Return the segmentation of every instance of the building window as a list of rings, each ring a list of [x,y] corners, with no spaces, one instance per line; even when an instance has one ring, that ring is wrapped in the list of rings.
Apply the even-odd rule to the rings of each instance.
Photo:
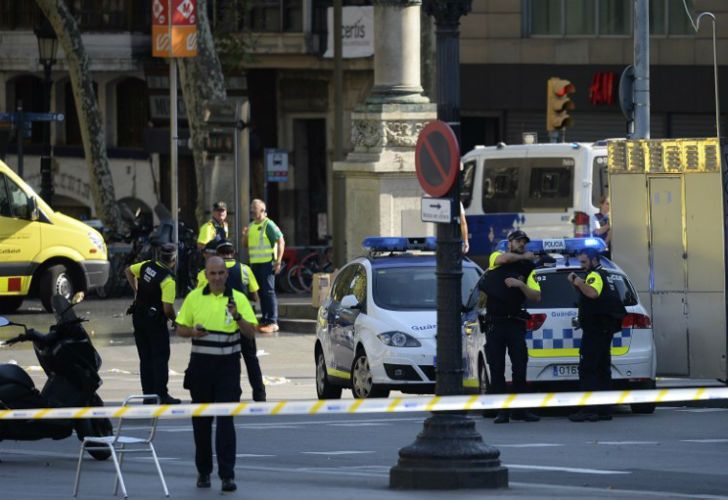
[[[67,0],[68,7],[74,14],[78,22],[81,31],[122,31],[149,32],[151,24],[151,0]],[[0,0],[0,29],[9,30],[28,30],[33,29],[41,15],[39,9],[34,1],[24,0]]]
[[[44,93],[43,81],[38,77],[31,75],[22,75],[10,80],[6,86],[7,92],[7,110],[11,112],[16,111],[21,104],[24,112],[34,112],[43,113],[47,112],[43,105],[43,91]],[[32,134],[30,138],[26,138],[24,144],[43,144],[43,122],[33,122],[32,127]]]
[[[34,2],[20,2],[16,0],[0,0],[0,29],[6,30],[25,29],[32,29],[37,23],[37,21],[40,17],[40,10]]]
[[[630,36],[633,30],[633,0],[528,0],[526,10],[528,31],[529,35],[574,36]],[[683,5],[683,0],[649,0],[650,16],[650,32],[654,35],[686,35],[695,33]],[[688,0],[689,8],[693,1]]]
[[[303,32],[302,0],[252,0],[248,18],[246,24],[252,32]]]
[[[120,82],[116,88],[117,145],[118,147],[143,148],[143,132],[149,119],[149,103],[146,84],[142,79],[128,78]]]

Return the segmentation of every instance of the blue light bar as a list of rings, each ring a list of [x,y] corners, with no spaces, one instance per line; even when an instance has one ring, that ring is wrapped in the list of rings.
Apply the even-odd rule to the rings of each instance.
[[[538,254],[544,254],[551,253],[567,255],[576,255],[583,250],[591,247],[601,253],[607,252],[606,243],[600,238],[586,237],[588,238],[545,239],[536,239],[532,240],[526,245],[525,250]],[[497,245],[496,250],[501,251],[507,251],[508,247],[508,240],[501,240]]]
[[[362,246],[365,251],[376,252],[405,252],[411,250],[436,251],[436,237],[430,237],[413,238],[403,237],[367,237],[362,242]]]

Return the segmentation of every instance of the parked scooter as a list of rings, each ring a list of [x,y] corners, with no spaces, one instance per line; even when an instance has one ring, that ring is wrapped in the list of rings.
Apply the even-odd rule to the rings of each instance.
[[[102,361],[81,323],[87,320],[76,316],[72,306],[82,299],[83,293],[77,293],[71,302],[61,295],[54,295],[51,300],[57,323],[50,328],[49,334],[43,334],[22,324],[12,322],[0,315],[0,327],[11,325],[20,326],[25,332],[6,341],[2,345],[12,345],[19,342],[31,341],[38,360],[48,378],[42,390],[38,391],[29,375],[20,367],[14,364],[0,364],[0,408],[9,409],[103,406],[103,402],[96,392],[102,383],[99,373]],[[55,440],[67,438],[75,431],[80,441],[86,436],[110,436],[113,430],[110,419],[88,419],[0,420],[0,440],[35,440],[50,438]],[[96,460],[106,460],[111,454],[106,450],[87,450]]]

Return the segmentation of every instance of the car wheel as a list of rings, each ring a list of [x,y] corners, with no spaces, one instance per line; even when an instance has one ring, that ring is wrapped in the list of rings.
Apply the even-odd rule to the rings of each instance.
[[[14,313],[22,304],[24,297],[2,297],[0,300],[0,313],[7,314]]]
[[[358,399],[375,398],[383,398],[389,396],[389,390],[373,383],[373,379],[367,355],[363,350],[359,350],[354,361],[351,372],[352,392],[354,397]]]
[[[58,294],[70,300],[76,290],[73,282],[67,269],[64,265],[59,264],[50,267],[44,271],[39,284],[40,298],[45,310],[51,314],[53,311],[51,300],[52,296]]]
[[[653,414],[656,407],[656,403],[638,403],[634,404],[629,405],[633,414]],[[656,388],[656,382],[653,380],[648,382],[639,384],[633,388],[635,389],[648,390]]]
[[[342,388],[331,384],[328,379],[325,361],[323,353],[320,349],[316,349],[316,390],[318,399],[340,399],[342,392]]]

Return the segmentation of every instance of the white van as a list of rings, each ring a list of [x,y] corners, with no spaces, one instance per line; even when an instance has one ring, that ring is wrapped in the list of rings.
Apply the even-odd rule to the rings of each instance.
[[[499,242],[515,229],[522,229],[532,238],[550,238],[590,236],[593,215],[597,212],[600,198],[607,194],[607,153],[606,142],[591,143],[554,143],[511,145],[479,146],[462,157],[463,169],[463,186],[461,197],[468,224],[470,243],[469,257],[481,265],[487,265],[487,258]]]

